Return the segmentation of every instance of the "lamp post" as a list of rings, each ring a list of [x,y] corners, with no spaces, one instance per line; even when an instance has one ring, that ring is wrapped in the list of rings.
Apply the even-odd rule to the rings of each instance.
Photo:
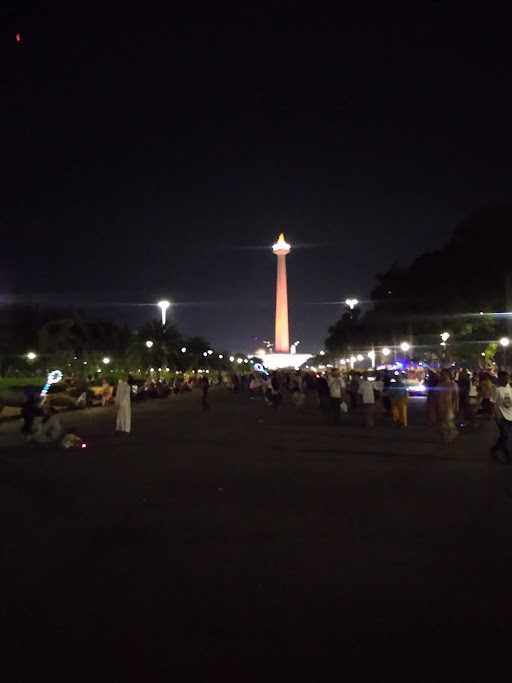
[[[505,370],[507,367],[507,349],[510,344],[510,339],[507,337],[503,337],[498,341],[501,346],[503,350],[503,366]]]
[[[165,326],[166,322],[166,317],[167,311],[171,304],[168,300],[162,300],[157,303],[157,305],[161,310],[162,322],[162,326]]]

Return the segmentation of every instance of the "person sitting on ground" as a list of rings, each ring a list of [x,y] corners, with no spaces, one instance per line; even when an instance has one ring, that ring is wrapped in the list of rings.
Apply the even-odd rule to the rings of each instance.
[[[33,439],[36,443],[55,443],[59,442],[63,435],[63,430],[60,418],[55,408],[46,404],[43,408],[44,417],[38,418],[34,426]]]

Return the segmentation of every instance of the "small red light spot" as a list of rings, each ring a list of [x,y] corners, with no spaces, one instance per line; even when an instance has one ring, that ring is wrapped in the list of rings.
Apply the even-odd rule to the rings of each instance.
[[[16,36],[16,41],[17,43],[21,43],[22,39],[21,33],[17,33]]]

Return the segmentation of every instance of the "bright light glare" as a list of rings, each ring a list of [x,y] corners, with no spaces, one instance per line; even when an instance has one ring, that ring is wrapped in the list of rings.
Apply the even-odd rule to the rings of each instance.
[[[242,364],[243,360],[242,358],[238,358],[237,361],[238,364]]]
[[[235,361],[235,357],[231,355],[229,358],[230,362],[234,362]]]
[[[325,355],[325,351],[323,350],[322,349],[319,353],[320,356],[324,356]]]
[[[104,357],[102,360],[103,364],[107,365],[110,364],[110,358],[108,357]]]
[[[212,355],[213,354],[213,350],[209,349],[207,352],[208,355]]]
[[[30,360],[34,360],[37,358],[37,354],[33,352],[28,352],[26,355],[27,359]]]
[[[500,345],[505,348],[509,346],[510,342],[510,339],[507,337],[502,337],[499,341]]]
[[[219,354],[218,357],[219,359],[223,359],[225,357],[221,354]]]
[[[405,352],[409,351],[410,347],[410,344],[407,342],[402,342],[400,345],[401,350],[404,352]]]
[[[181,350],[182,353],[186,353],[187,349],[186,347],[182,347]]]
[[[153,341],[149,340],[148,339],[145,343],[146,347],[149,349],[153,347],[154,343]]]
[[[449,332],[444,332],[440,334],[442,341],[446,343],[450,337],[451,336]]]
[[[208,355],[208,354],[206,351],[202,353],[203,357],[207,357]]]
[[[382,350],[382,355],[386,357],[390,355],[391,352],[389,348],[388,347],[384,347]]]
[[[359,303],[358,299],[354,298],[348,298],[345,300],[345,304],[351,309],[349,310],[353,310]]]
[[[358,354],[357,357],[357,361],[361,362],[362,361],[364,360],[364,356],[362,354]]]
[[[162,325],[164,325],[165,327],[166,321],[166,317],[167,309],[170,307],[171,303],[167,300],[162,300],[157,303],[157,306],[161,309],[162,319]]]

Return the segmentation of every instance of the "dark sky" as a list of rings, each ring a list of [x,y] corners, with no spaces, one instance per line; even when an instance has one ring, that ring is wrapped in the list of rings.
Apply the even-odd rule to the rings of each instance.
[[[366,3],[360,15],[348,10],[323,15],[321,4],[274,3],[265,9],[203,10],[196,4],[192,9],[159,13],[139,2],[136,12],[102,10],[42,8],[19,2],[1,10],[1,73],[0,295],[95,305],[99,314],[140,323],[152,316],[154,308],[137,306],[165,296],[178,303],[173,314],[185,332],[203,334],[221,348],[251,350],[258,339],[272,338],[275,260],[269,248],[282,228],[294,248],[288,258],[291,334],[307,351],[320,349],[329,324],[339,315],[340,306],[321,303],[369,295],[375,273],[443,243],[456,223],[481,205],[509,202],[512,119],[510,39],[506,17],[480,6],[478,13],[447,11],[445,3],[412,3],[408,12],[377,14]]]

